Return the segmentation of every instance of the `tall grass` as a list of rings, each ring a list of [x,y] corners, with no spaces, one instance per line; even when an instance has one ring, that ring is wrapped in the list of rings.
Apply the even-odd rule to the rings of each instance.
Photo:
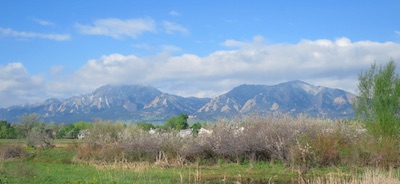
[[[393,170],[389,171],[383,171],[378,169],[372,170],[374,169],[369,169],[363,173],[359,176],[355,175],[348,177],[338,176],[331,174],[327,176],[323,177],[318,177],[311,179],[307,179],[299,180],[300,182],[298,183],[307,184],[376,184],[380,183],[385,184],[399,184],[400,182],[398,173],[394,172]]]

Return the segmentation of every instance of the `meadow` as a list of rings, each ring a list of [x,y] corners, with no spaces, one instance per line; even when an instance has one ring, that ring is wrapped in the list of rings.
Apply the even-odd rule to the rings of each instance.
[[[120,123],[102,121],[94,123],[89,129],[89,133],[83,140],[71,139],[51,139],[51,147],[39,146],[29,147],[23,139],[0,139],[0,183],[399,183],[400,143],[397,139],[373,136],[366,131],[362,123],[351,121],[337,121],[313,118],[303,116],[295,117],[286,116],[274,117],[265,117],[255,116],[232,120],[221,120],[214,124],[204,124],[203,127],[213,133],[192,135],[187,137],[177,136],[177,132],[160,130],[153,134],[132,125],[124,125]]]

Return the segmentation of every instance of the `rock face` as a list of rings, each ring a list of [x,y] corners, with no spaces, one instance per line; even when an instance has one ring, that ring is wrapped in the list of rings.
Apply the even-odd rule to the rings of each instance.
[[[183,97],[164,93],[150,86],[138,85],[103,86],[90,93],[65,99],[49,99],[37,104],[12,106],[12,107],[0,109],[0,119],[4,119],[11,122],[16,122],[23,114],[30,113],[37,113],[44,121],[48,122],[53,121],[57,123],[70,123],[78,121],[90,121],[96,118],[107,120],[155,121],[163,121],[169,117],[177,115],[182,112],[206,120],[214,119],[222,117],[230,117],[242,114],[246,114],[257,113],[264,114],[276,112],[288,113],[294,115],[302,113],[312,116],[320,116],[334,118],[352,117],[353,113],[351,103],[350,103],[354,95],[346,91],[311,85],[300,81],[294,81],[271,86],[261,85],[242,85],[235,88],[227,93],[211,99],[207,98]]]
[[[242,85],[235,88],[227,93],[210,100],[207,104],[200,108],[197,112],[198,116],[203,117],[209,116],[218,117],[227,117],[239,114],[259,113],[266,114],[276,112],[287,113],[295,115],[300,114],[307,114],[311,116],[327,117],[332,118],[338,118],[353,117],[353,112],[351,102],[355,95],[342,90],[310,85],[301,81],[293,81],[272,86],[260,85]]]

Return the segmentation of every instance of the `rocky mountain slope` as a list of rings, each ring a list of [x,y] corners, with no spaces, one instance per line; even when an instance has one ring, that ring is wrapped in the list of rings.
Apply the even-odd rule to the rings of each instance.
[[[26,113],[36,113],[47,122],[53,121],[57,123],[63,122],[68,123],[79,121],[91,121],[97,118],[108,120],[121,120],[144,121],[162,121],[169,117],[179,114],[181,112],[189,114],[195,111],[210,100],[206,98],[186,98],[161,92],[157,89],[150,86],[136,85],[128,85],[114,86],[109,85],[97,88],[94,92],[77,96],[62,100],[60,99],[48,99],[42,103],[27,105],[22,105],[14,106],[4,109],[0,109],[0,118],[10,121],[17,121],[19,117]]]
[[[201,117],[211,116],[216,117],[228,117],[237,114],[242,114],[257,113],[266,114],[276,112],[287,113],[295,115],[300,114],[307,114],[316,117],[341,118],[353,116],[351,101],[355,96],[354,94],[341,90],[318,86],[314,86],[301,81],[293,81],[272,86],[260,85],[242,85],[235,88],[227,93],[212,99],[205,105],[198,110],[197,114]]]
[[[176,115],[182,112],[204,120],[214,119],[222,117],[230,117],[243,114],[250,114],[257,113],[264,114],[276,112],[288,113],[294,115],[303,113],[315,116],[335,118],[350,117],[353,115],[352,107],[350,102],[354,95],[348,92],[342,90],[310,85],[304,82],[298,81],[293,81],[270,86],[264,85],[241,85],[224,94],[212,99],[208,98],[183,97],[164,93],[155,88],[150,86],[138,85],[103,86],[90,93],[65,99],[49,99],[37,104],[23,105],[18,105],[7,108],[0,109],[0,119],[4,119],[11,122],[16,122],[25,113],[38,113],[42,119],[47,122],[53,121],[57,123],[70,123],[78,121],[90,121],[96,118],[107,120],[155,121],[163,121],[169,117]]]

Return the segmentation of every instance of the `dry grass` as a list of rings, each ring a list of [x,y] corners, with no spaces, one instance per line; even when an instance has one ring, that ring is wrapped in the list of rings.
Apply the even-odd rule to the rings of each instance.
[[[82,161],[78,163],[82,163],[94,166],[97,170],[123,170],[132,171],[136,173],[143,173],[150,168],[154,167],[155,166],[147,162],[136,162],[116,161],[112,163],[108,162],[93,162],[95,161],[88,162],[84,162]]]
[[[0,147],[0,159],[4,160],[9,159],[16,158],[20,158],[25,157],[28,153],[26,149],[26,148],[19,144],[9,144]]]
[[[341,177],[336,175],[330,175],[326,177],[319,177],[309,180],[302,180],[298,183],[305,184],[400,184],[399,175],[393,171],[371,170],[367,170],[365,173],[360,176],[356,176],[356,175],[349,177],[350,176],[345,177]]]
[[[146,162],[155,163],[161,167],[181,166],[193,163],[214,164],[222,160],[226,163],[237,163],[262,161],[266,162],[277,161],[299,169],[299,173],[304,173],[314,167],[347,165],[370,166],[379,166],[385,168],[395,168],[400,166],[400,140],[377,138],[368,134],[361,123],[350,121],[337,121],[300,116],[296,117],[282,115],[280,116],[249,116],[232,120],[221,120],[215,124],[210,124],[205,128],[213,132],[206,135],[183,137],[176,136],[176,132],[167,132],[160,130],[154,134],[136,129],[131,126],[126,127],[118,123],[104,122],[97,122],[89,130],[89,134],[84,143],[77,147],[76,156],[78,160],[89,161],[93,160],[112,163],[116,160],[127,160],[127,162]]]

